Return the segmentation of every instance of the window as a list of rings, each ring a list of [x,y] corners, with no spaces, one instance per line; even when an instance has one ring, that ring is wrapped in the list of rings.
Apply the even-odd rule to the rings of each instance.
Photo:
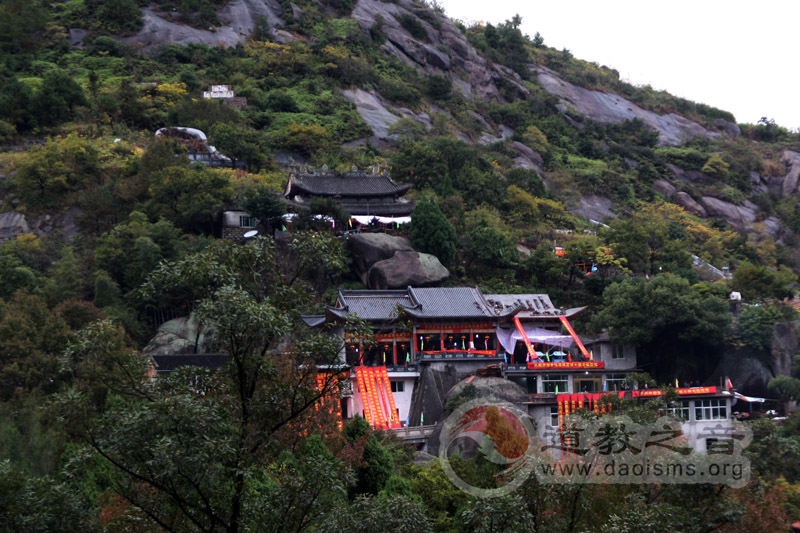
[[[710,399],[706,400],[697,400],[695,403],[695,421],[712,420],[723,420],[727,419],[727,410],[726,401],[723,399]]]
[[[394,348],[393,343],[389,342],[389,343],[384,342],[379,344],[379,365],[383,366],[390,365],[394,365]]]
[[[404,383],[403,381],[392,380],[390,383],[391,392],[396,393],[404,392]]]
[[[240,226],[243,227],[255,227],[255,218],[251,216],[247,215],[244,215],[239,217],[240,221]]]
[[[409,344],[408,342],[396,342],[397,364],[403,365],[410,361],[410,357]]]
[[[536,376],[516,376],[512,377],[509,377],[509,380],[515,383],[525,390],[529,394],[534,394],[537,392],[536,387]]]
[[[378,366],[382,365],[382,359],[380,358],[380,354],[379,347],[375,345],[365,346],[363,352],[363,364],[366,366]]]
[[[678,420],[685,421],[689,421],[690,409],[690,404],[689,400],[683,400],[675,402],[677,406],[668,408],[668,413]]]
[[[461,336],[457,334],[450,332],[446,332],[444,335],[444,346],[445,350],[461,350]]]
[[[417,346],[420,352],[441,352],[441,334],[424,333],[417,336]]]
[[[568,392],[568,375],[559,375],[547,374],[542,376],[543,392],[546,393],[564,393]]]
[[[345,352],[346,350],[346,363],[350,365],[361,365],[361,356],[359,344],[352,342],[346,344]]]
[[[558,427],[559,425],[558,412],[558,407],[554,406],[550,408],[550,425],[554,427]]]
[[[606,375],[606,386],[605,390],[610,392],[622,390],[626,378],[626,374],[622,373],[612,373]]]
[[[624,345],[615,345],[615,348],[612,354],[612,359],[623,359],[625,358],[624,349]]]
[[[484,351],[490,351],[495,350],[496,342],[495,334],[487,332],[481,332],[473,334],[473,339],[475,350]]]

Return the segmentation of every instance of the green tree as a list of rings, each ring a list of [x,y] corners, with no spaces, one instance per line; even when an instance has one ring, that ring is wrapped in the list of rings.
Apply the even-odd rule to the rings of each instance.
[[[19,82],[15,76],[0,76],[0,117],[2,117],[12,124],[20,132],[27,132],[35,126],[36,122],[36,118],[33,113],[33,96],[29,88],[25,85]],[[8,4],[4,3],[1,8],[5,8]],[[7,20],[0,16],[0,20]]]
[[[760,301],[765,299],[786,297],[790,294],[786,286],[790,283],[796,281],[796,277],[790,272],[775,272],[765,267],[744,261],[735,269],[730,285],[732,290],[739,292],[746,301]]]
[[[449,179],[447,165],[437,150],[428,144],[419,142],[405,142],[392,160],[392,175],[396,180],[411,182],[417,190],[430,187],[441,194],[447,193],[448,183],[452,193],[452,183]]]
[[[240,531],[266,525],[256,520],[283,512],[286,522],[295,511],[276,508],[266,514],[260,496],[268,479],[261,475],[280,453],[279,432],[292,430],[303,414],[313,415],[316,403],[333,389],[335,374],[328,373],[321,387],[316,378],[316,364],[330,365],[338,358],[341,342],[326,335],[293,335],[299,319],[296,309],[299,300],[275,270],[276,251],[270,239],[258,238],[244,246],[221,243],[206,254],[162,266],[152,275],[141,294],[149,298],[192,289],[192,305],[204,325],[214,332],[215,349],[225,349],[231,361],[214,376],[190,370],[153,382],[132,379],[118,390],[128,401],[116,402],[93,418],[87,396],[78,390],[63,396],[58,411],[72,430],[113,468],[112,489],[143,514],[143,519],[159,528]],[[125,375],[124,369],[135,354],[106,353],[106,343],[97,340],[86,343],[73,359],[77,362],[92,360],[109,367],[108,374]],[[327,248],[305,249],[305,260],[320,266],[331,262]],[[311,471],[303,475],[311,483]],[[282,478],[289,483],[296,475]]]
[[[328,533],[337,533],[341,531],[346,531],[358,533],[371,533],[375,531],[394,531],[426,533],[432,531],[430,524],[420,503],[412,499],[402,496],[390,498],[370,498],[359,497],[354,502],[333,508],[319,524],[319,530]]]
[[[49,11],[43,2],[35,0],[6,0],[0,4],[0,51],[11,54],[20,53],[29,53],[33,51],[39,46],[41,41],[37,36],[44,28],[49,18]]]
[[[84,292],[84,283],[79,264],[75,256],[73,247],[69,246],[64,246],[61,251],[61,256],[59,260],[54,263],[49,274],[49,283],[46,289],[47,299],[50,305],[53,306],[68,299],[78,299],[82,297]]]
[[[279,228],[282,221],[282,217],[286,210],[286,205],[276,191],[264,185],[259,185],[245,190],[242,196],[242,205],[243,209],[253,216],[257,218],[260,223],[266,226],[271,234],[274,229]]]
[[[98,179],[100,170],[98,150],[89,142],[81,138],[76,134],[71,134],[66,137],[52,140],[42,148],[38,147],[28,152],[19,163],[18,171],[13,183],[16,190],[25,204],[34,209],[50,209],[61,205],[65,198],[69,195],[84,188],[90,181]]]
[[[0,399],[7,400],[13,396],[17,390],[27,392],[37,389],[47,393],[56,391],[61,381],[59,369],[59,358],[68,336],[68,329],[62,319],[50,311],[41,297],[18,291],[0,307]]]
[[[728,303],[714,294],[696,292],[686,279],[672,274],[660,274],[648,280],[642,277],[611,284],[603,293],[604,308],[594,317],[593,324],[596,329],[607,328],[612,342],[635,344],[642,347],[640,364],[652,364],[656,370],[655,375],[676,376],[678,371],[701,375],[712,370],[727,327],[731,319]]]
[[[88,105],[82,89],[65,71],[58,69],[53,69],[46,74],[38,91],[33,97],[33,110],[40,125],[47,126],[58,124],[72,118],[75,108],[80,105]]]
[[[458,515],[463,531],[468,531],[492,533],[497,533],[510,531],[517,532],[524,532],[529,531],[528,527],[533,521],[533,517],[527,510],[523,501],[510,496],[498,498],[472,498],[467,505]]]
[[[0,523],[6,531],[30,532],[39,531],[65,532],[93,529],[93,524],[89,507],[71,487],[50,477],[29,477],[15,470],[7,459],[0,462]]]
[[[780,305],[771,305],[769,306],[746,306],[736,319],[732,335],[733,341],[750,351],[766,363],[770,363],[772,359],[771,353],[773,330],[776,322],[796,320],[798,315],[791,307]]]
[[[768,387],[769,391],[777,395],[783,402],[794,401],[800,401],[800,379],[784,375],[780,375],[770,380]]]
[[[142,23],[141,14],[139,8],[134,0],[104,0],[102,1],[90,0],[86,2],[88,8],[93,10],[97,18],[100,25],[106,30],[112,33],[118,33],[134,31],[139,29]]]
[[[444,265],[451,266],[457,255],[457,236],[454,228],[446,218],[433,198],[427,196],[417,203],[411,216],[412,220],[411,237],[412,242],[418,251],[435,255]]]
[[[213,125],[210,130],[209,141],[223,154],[231,158],[234,162],[245,161],[251,170],[258,171],[266,162],[266,157],[262,150],[260,137],[257,131],[249,127],[240,125],[221,122]]]
[[[146,212],[153,218],[164,217],[185,230],[212,233],[215,219],[232,195],[232,188],[227,174],[198,165],[187,168],[171,166],[151,176],[151,198],[145,205]]]
[[[0,255],[0,298],[7,298],[19,290],[31,292],[35,292],[41,283],[41,276],[33,269],[24,265],[20,259],[16,257],[7,255]]]
[[[510,266],[517,263],[519,255],[514,242],[508,235],[498,230],[487,219],[481,219],[470,231],[467,236],[466,250],[475,258],[488,265],[501,268]]]
[[[234,124],[241,120],[241,116],[237,110],[221,102],[210,99],[191,99],[180,102],[169,111],[167,120],[169,125],[190,127],[199,129],[205,132],[210,132],[213,126],[221,123]]]
[[[109,232],[99,237],[95,255],[95,270],[101,274],[95,276],[95,303],[101,307],[107,306],[119,296],[111,296],[121,288],[126,292],[139,286],[161,260],[176,260],[185,248],[181,240],[181,232],[168,220],[162,219],[154,224],[148,221],[146,215],[137,211],[132,211],[126,222],[117,225]],[[110,288],[104,277],[109,276],[117,288]],[[102,294],[99,298],[103,303],[98,302],[98,288]]]

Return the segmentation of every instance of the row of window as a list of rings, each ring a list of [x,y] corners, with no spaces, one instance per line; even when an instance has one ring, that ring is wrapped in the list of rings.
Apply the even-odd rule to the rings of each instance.
[[[585,376],[581,374],[575,374],[573,377],[573,392],[595,393],[602,392],[614,392],[624,389],[624,383],[626,379],[626,374],[622,373],[610,373],[606,375],[606,384],[603,389],[601,378],[597,375]],[[563,393],[570,392],[569,385],[569,375],[565,374],[542,374],[542,393]],[[510,379],[526,389],[529,394],[538,392],[536,385],[537,376],[518,376]]]
[[[492,351],[496,350],[497,342],[495,333],[491,332],[482,332],[458,333],[445,332],[441,333],[421,333],[416,336],[416,349],[421,352],[460,351]]]
[[[410,342],[384,342],[365,347],[359,344],[353,343],[347,343],[345,347],[346,363],[350,365],[359,366],[363,365],[370,366],[403,365],[410,362]]]
[[[725,399],[704,399],[702,400],[695,400],[695,408],[695,421],[722,420],[727,419],[727,407]],[[678,405],[667,410],[676,418],[683,421],[688,421],[690,418],[690,400],[680,400]]]
[[[695,421],[722,420],[727,420],[727,409],[726,400],[722,399],[705,399],[701,400],[695,400]],[[683,421],[689,421],[690,417],[690,400],[681,400],[678,406],[667,409],[676,419]],[[558,426],[558,408],[555,406],[550,408],[550,422],[552,426]]]

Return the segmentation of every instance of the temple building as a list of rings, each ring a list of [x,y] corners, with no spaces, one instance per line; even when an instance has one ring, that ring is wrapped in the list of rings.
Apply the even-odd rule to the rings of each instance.
[[[353,171],[345,173],[328,172],[324,167],[322,171],[294,172],[290,177],[286,187],[285,196],[290,206],[297,208],[307,208],[309,202],[315,198],[332,198],[342,206],[358,223],[368,224],[371,219],[376,218],[386,224],[407,222],[415,204],[403,198],[410,188],[411,184],[397,184],[387,175]]]
[[[567,309],[555,307],[546,294],[484,294],[477,288],[409,288],[402,290],[339,290],[335,305],[326,307],[324,315],[305,316],[304,320],[310,327],[323,327],[345,339],[339,362],[346,371],[348,386],[342,387],[341,412],[344,420],[360,414],[376,428],[386,429],[433,424],[447,416],[442,401],[450,387],[489,366],[495,374],[520,386],[527,393],[526,410],[538,424],[562,425],[563,417],[578,406],[594,409],[603,395],[652,396],[660,394],[659,390],[633,390],[628,375],[638,371],[635,346],[610,343],[607,336],[580,338],[569,322],[584,311],[585,307]],[[678,388],[681,399],[676,413],[684,422],[684,431],[696,450],[705,451],[705,443],[697,441],[705,425],[729,419],[732,395],[728,387]],[[370,339],[359,338],[346,330],[346,319],[352,315],[358,316],[371,326],[373,333]]]

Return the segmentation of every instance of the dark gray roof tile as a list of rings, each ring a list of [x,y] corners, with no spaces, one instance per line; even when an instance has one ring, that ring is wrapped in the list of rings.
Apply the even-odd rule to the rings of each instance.
[[[304,193],[315,196],[349,196],[370,197],[401,196],[411,188],[411,184],[398,184],[392,181],[389,176],[374,174],[343,174],[327,173],[325,174],[296,174],[291,176],[287,189],[287,196],[291,198],[295,195]]]

